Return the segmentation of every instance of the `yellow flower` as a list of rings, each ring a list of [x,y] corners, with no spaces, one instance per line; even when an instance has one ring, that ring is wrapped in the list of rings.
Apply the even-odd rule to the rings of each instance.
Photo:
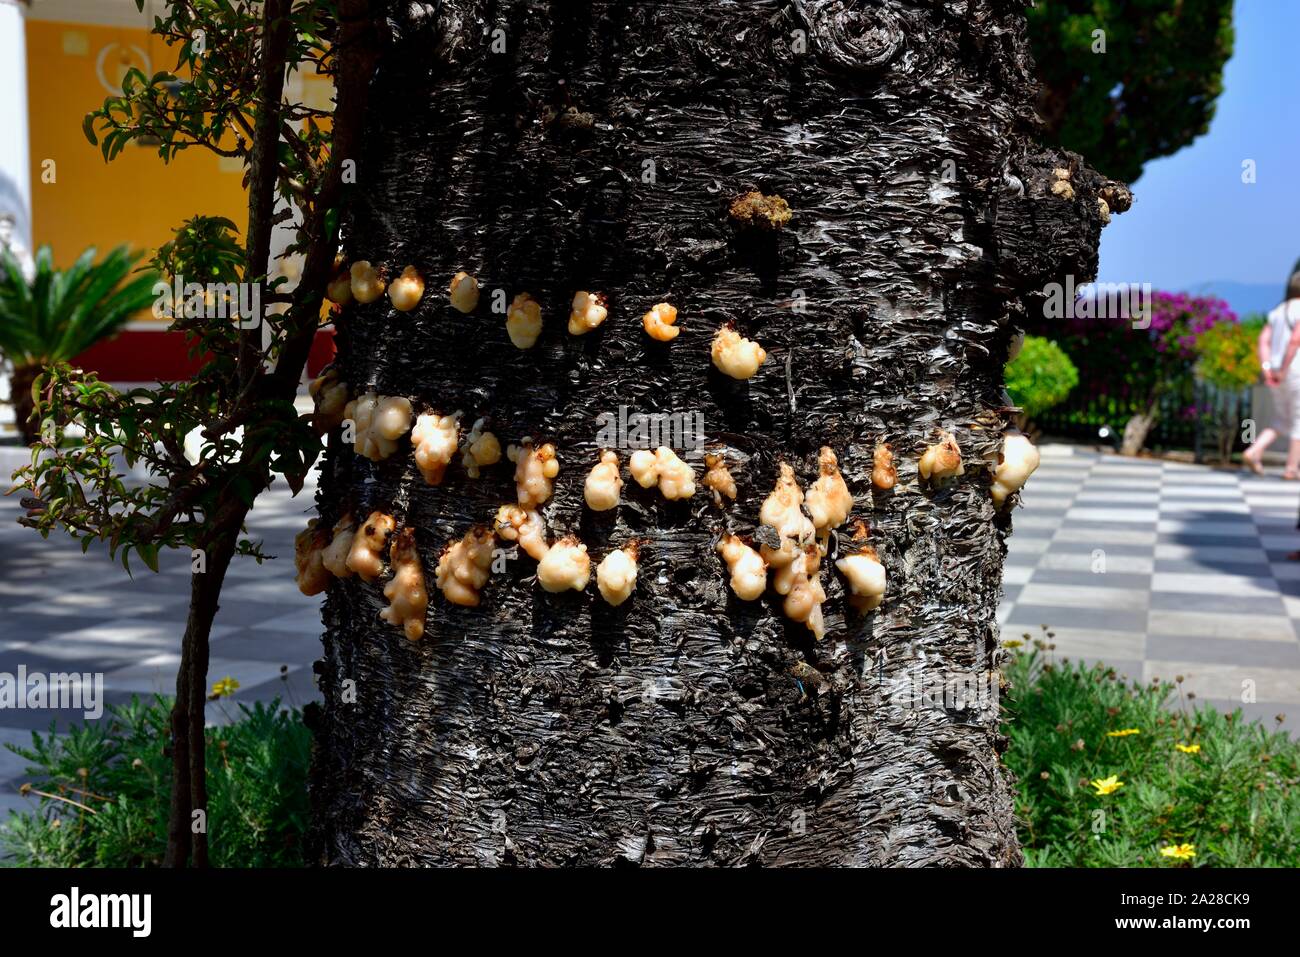
[[[1019,639],[1007,639],[1002,642],[1003,647],[1012,648],[1019,648],[1023,646],[1024,642]]]
[[[1140,729],[1136,728],[1128,728],[1130,729],[1125,729],[1113,731],[1107,733],[1107,737],[1123,737],[1140,734]]]
[[[1176,750],[1183,753],[1192,754],[1197,754],[1201,749],[1201,745],[1197,744],[1186,745],[1180,743],[1175,745]]]
[[[226,677],[215,682],[212,687],[211,694],[214,699],[231,695],[240,687],[239,681],[227,675]]]
[[[1173,845],[1160,848],[1160,854],[1165,857],[1181,860],[1187,860],[1196,857],[1195,845],[1186,843]]]
[[[1109,795],[1125,785],[1123,782],[1118,780],[1117,776],[1113,775],[1103,779],[1095,779],[1089,783],[1096,789],[1096,796],[1102,796]]]

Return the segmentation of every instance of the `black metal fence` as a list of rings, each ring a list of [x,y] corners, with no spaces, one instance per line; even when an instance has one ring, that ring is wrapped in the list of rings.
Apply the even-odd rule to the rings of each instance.
[[[1146,447],[1153,450],[1185,450],[1193,452],[1197,461],[1219,458],[1223,449],[1230,455],[1244,448],[1245,421],[1253,415],[1251,390],[1224,390],[1189,376],[1161,396],[1157,406],[1157,418],[1147,438]],[[1034,423],[1046,434],[1085,441],[1099,441],[1102,428],[1109,427],[1109,440],[1117,445],[1135,406],[1131,398],[1109,396],[1097,387],[1103,380],[1087,381],[1087,371],[1079,369],[1080,382],[1063,403],[1036,418]],[[1269,422],[1259,422],[1257,431],[1267,426]]]

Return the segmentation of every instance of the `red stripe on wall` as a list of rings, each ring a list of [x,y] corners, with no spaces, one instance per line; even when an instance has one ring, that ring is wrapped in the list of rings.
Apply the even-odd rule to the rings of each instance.
[[[113,382],[178,381],[191,378],[207,360],[205,356],[189,357],[186,338],[183,333],[166,330],[127,330],[113,338],[99,343],[77,357],[72,364],[95,373],[103,380]],[[316,334],[308,360],[308,374],[314,377],[336,355],[333,329],[322,329]]]

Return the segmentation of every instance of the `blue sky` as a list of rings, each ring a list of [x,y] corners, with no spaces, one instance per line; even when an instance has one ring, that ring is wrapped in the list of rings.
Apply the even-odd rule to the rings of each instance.
[[[1234,17],[1236,35],[1233,56],[1226,66],[1223,91],[1208,133],[1172,156],[1150,161],[1134,184],[1135,206],[1104,229],[1100,255],[1100,279],[1109,282],[1151,282],[1157,288],[1193,291],[1211,281],[1272,284],[1279,294],[1291,267],[1300,256],[1300,3],[1293,0],[1237,0]],[[1241,180],[1243,159],[1257,162],[1257,182],[1246,186]]]

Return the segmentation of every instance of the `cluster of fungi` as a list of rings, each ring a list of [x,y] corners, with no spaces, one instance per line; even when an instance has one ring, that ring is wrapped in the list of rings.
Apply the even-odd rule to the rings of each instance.
[[[819,640],[824,635],[822,569],[832,533],[847,522],[854,500],[831,447],[820,448],[817,478],[804,490],[789,463],[781,462],[774,486],[759,510],[758,544],[727,531],[716,544],[734,594],[743,601],[759,600],[770,587],[781,599],[785,617],[805,625]],[[497,542],[512,543],[537,563],[536,582],[548,592],[585,591],[593,574],[587,546],[571,534],[550,542],[542,510],[551,497],[561,464],[555,445],[526,438],[506,448],[505,457],[515,468],[516,501],[502,505],[488,524],[478,525],[445,545],[434,572],[435,585],[449,604],[476,608],[491,575]],[[409,398],[367,392],[354,397],[332,367],[311,383],[315,426],[322,434],[350,422],[354,452],[375,462],[396,454],[407,434],[416,465],[427,485],[441,486],[458,454],[464,474],[473,480],[502,460],[502,445],[481,416],[465,431],[461,412],[426,411],[417,416]],[[296,538],[297,583],[308,596],[324,591],[332,579],[356,576],[372,584],[390,570],[381,618],[414,641],[423,637],[429,595],[412,528],[400,528],[392,515],[374,510],[363,521],[345,513],[329,531],[313,520]],[[393,279],[366,260],[345,267],[340,259],[327,296],[338,305],[375,302],[386,293],[397,312],[410,312],[425,294],[425,281],[414,266],[407,266]],[[883,603],[887,575],[864,523],[858,521],[834,565],[845,580],[849,604],[865,614]],[[691,499],[697,492],[696,470],[669,447],[633,451],[626,465],[630,476],[642,489],[655,489],[670,502]],[[1038,465],[1038,452],[1020,432],[1007,432],[996,463],[989,463],[993,504],[1003,509]],[[642,541],[632,540],[606,553],[595,569],[597,591],[612,607],[625,603],[635,589]],[[727,324],[717,330],[710,348],[711,362],[720,373],[742,381],[756,375],[768,355],[762,347]],[[603,512],[618,508],[624,483],[618,452],[605,448],[585,478],[583,492],[587,508]],[[966,472],[957,438],[945,432],[923,450],[916,465],[919,483],[936,489]],[[515,348],[530,349],[539,340],[544,320],[541,304],[528,292],[515,295],[506,313],[506,331]],[[610,319],[610,303],[602,293],[582,290],[574,293],[567,328],[570,335],[584,336]],[[721,449],[706,453],[703,484],[716,507],[725,508],[737,498],[737,482]],[[679,335],[678,310],[667,302],[653,304],[641,317],[645,334],[665,344]],[[463,270],[450,279],[449,305],[466,316],[477,311],[480,295],[478,279]],[[882,441],[875,446],[870,477],[874,489],[891,490],[899,480],[892,449]],[[750,204],[741,211],[763,212]]]

